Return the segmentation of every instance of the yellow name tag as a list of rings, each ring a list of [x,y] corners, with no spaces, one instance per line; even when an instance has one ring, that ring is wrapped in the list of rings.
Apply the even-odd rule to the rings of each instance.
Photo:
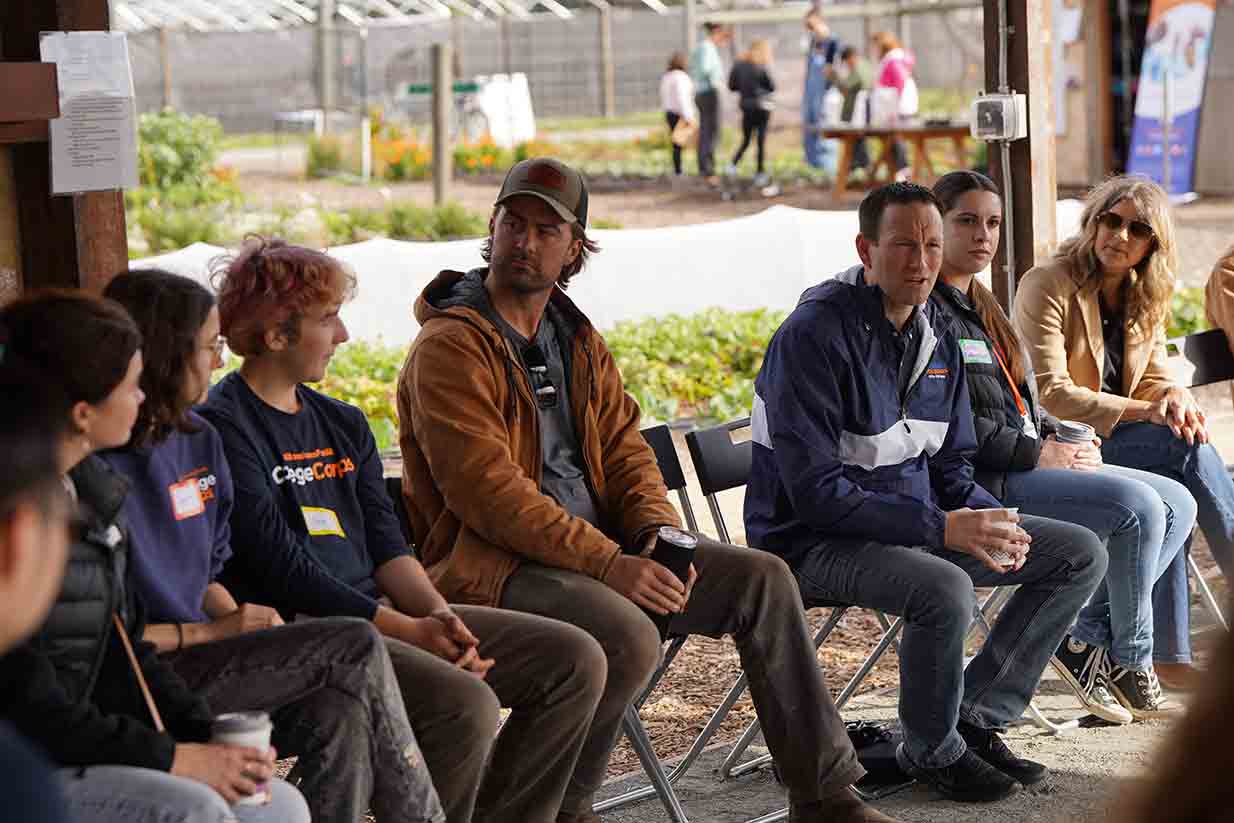
[[[310,536],[321,536],[332,535],[346,538],[338,517],[334,511],[326,508],[310,507],[304,506],[302,511]]]

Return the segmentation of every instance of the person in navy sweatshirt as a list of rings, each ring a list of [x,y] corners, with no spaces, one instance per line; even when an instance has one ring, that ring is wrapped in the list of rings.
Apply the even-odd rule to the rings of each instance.
[[[233,554],[222,577],[241,599],[275,606],[286,616],[346,615],[371,620],[385,638],[409,718],[450,823],[553,823],[604,689],[607,667],[605,652],[585,631],[555,619],[497,609],[448,604],[410,551],[384,481],[380,453],[363,411],[303,385],[320,381],[337,346],[349,338],[338,312],[355,289],[355,277],[338,261],[320,251],[257,238],[216,273],[223,333],[230,348],[244,358],[241,368],[216,383],[200,411],[220,433],[237,491],[231,518]],[[498,735],[499,706],[513,709]]]
[[[189,408],[204,398],[213,369],[220,365],[219,312],[211,291],[187,278],[154,269],[119,274],[106,287],[105,294],[126,308],[138,324],[147,354],[141,380],[144,396],[129,444],[101,455],[131,486],[125,505],[132,548],[131,563],[135,587],[146,604],[150,620],[143,635],[216,713],[261,709],[271,713],[277,750],[298,759],[292,773],[317,823],[357,823],[371,806],[379,823],[440,823],[445,816],[410,728],[388,655],[377,633],[367,621],[339,618],[286,625],[274,609],[253,603],[239,605],[217,577],[231,554],[229,518],[235,502],[231,475],[218,432]]]
[[[1014,755],[997,734],[1024,711],[1043,670],[1074,617],[1103,578],[1107,558],[1098,537],[1083,527],[999,508],[1000,503],[974,481],[970,458],[976,443],[964,368],[947,319],[928,300],[943,259],[943,221],[938,201],[927,187],[897,182],[872,191],[860,204],[857,250],[863,263],[807,291],[771,342],[756,382],[752,419],[752,470],[744,507],[748,542],[783,557],[796,573],[804,601],[835,600],[902,616],[900,716],[906,738],[896,754],[903,769],[952,799],[964,801],[994,801],[1045,778],[1045,767]],[[976,605],[974,586],[1018,585],[981,651],[965,670],[963,648]]]

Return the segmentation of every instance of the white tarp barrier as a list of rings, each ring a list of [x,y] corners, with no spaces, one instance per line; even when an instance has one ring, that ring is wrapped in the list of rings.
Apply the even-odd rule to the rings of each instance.
[[[713,306],[735,311],[759,308],[791,309],[804,289],[856,263],[857,212],[803,210],[778,204],[758,214],[718,222],[656,229],[598,230],[591,233],[602,247],[572,284],[568,293],[601,330],[621,321],[674,313],[688,315]],[[358,296],[341,312],[353,338],[402,345],[409,341],[418,328],[410,312],[414,300],[438,271],[446,268],[464,270],[481,265],[480,240],[428,243],[378,239],[329,249],[330,253],[349,264],[358,275]],[[209,262],[227,250],[200,243],[174,253],[133,261],[132,268],[155,265],[209,284]],[[1059,204],[1059,235],[1067,236],[1078,221],[1079,209],[1065,201]]]

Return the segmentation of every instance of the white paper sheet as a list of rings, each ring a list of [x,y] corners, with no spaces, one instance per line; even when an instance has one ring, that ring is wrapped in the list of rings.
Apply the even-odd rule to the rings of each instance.
[[[52,177],[52,192],[58,194],[136,187],[137,183],[137,139],[135,97],[126,35],[119,32],[47,32],[40,40],[42,60],[56,64],[62,116],[50,122]]]

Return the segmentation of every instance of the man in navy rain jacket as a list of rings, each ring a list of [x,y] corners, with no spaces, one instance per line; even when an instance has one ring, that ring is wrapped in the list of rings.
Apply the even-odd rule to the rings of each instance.
[[[974,481],[970,458],[976,444],[963,364],[946,317],[927,302],[942,260],[942,212],[928,188],[899,182],[874,191],[860,204],[857,248],[863,264],[809,290],[773,338],[757,381],[752,418],[753,462],[745,509],[748,542],[783,557],[794,570],[805,601],[835,600],[902,616],[900,715],[906,739],[897,754],[902,768],[947,796],[962,801],[995,801],[1045,778],[1046,768],[1013,755],[997,734],[1022,714],[1055,647],[1104,574],[1107,556],[1095,535],[1082,527],[1007,510]],[[974,586],[1018,585],[979,655],[964,669],[964,642],[976,605]]]

